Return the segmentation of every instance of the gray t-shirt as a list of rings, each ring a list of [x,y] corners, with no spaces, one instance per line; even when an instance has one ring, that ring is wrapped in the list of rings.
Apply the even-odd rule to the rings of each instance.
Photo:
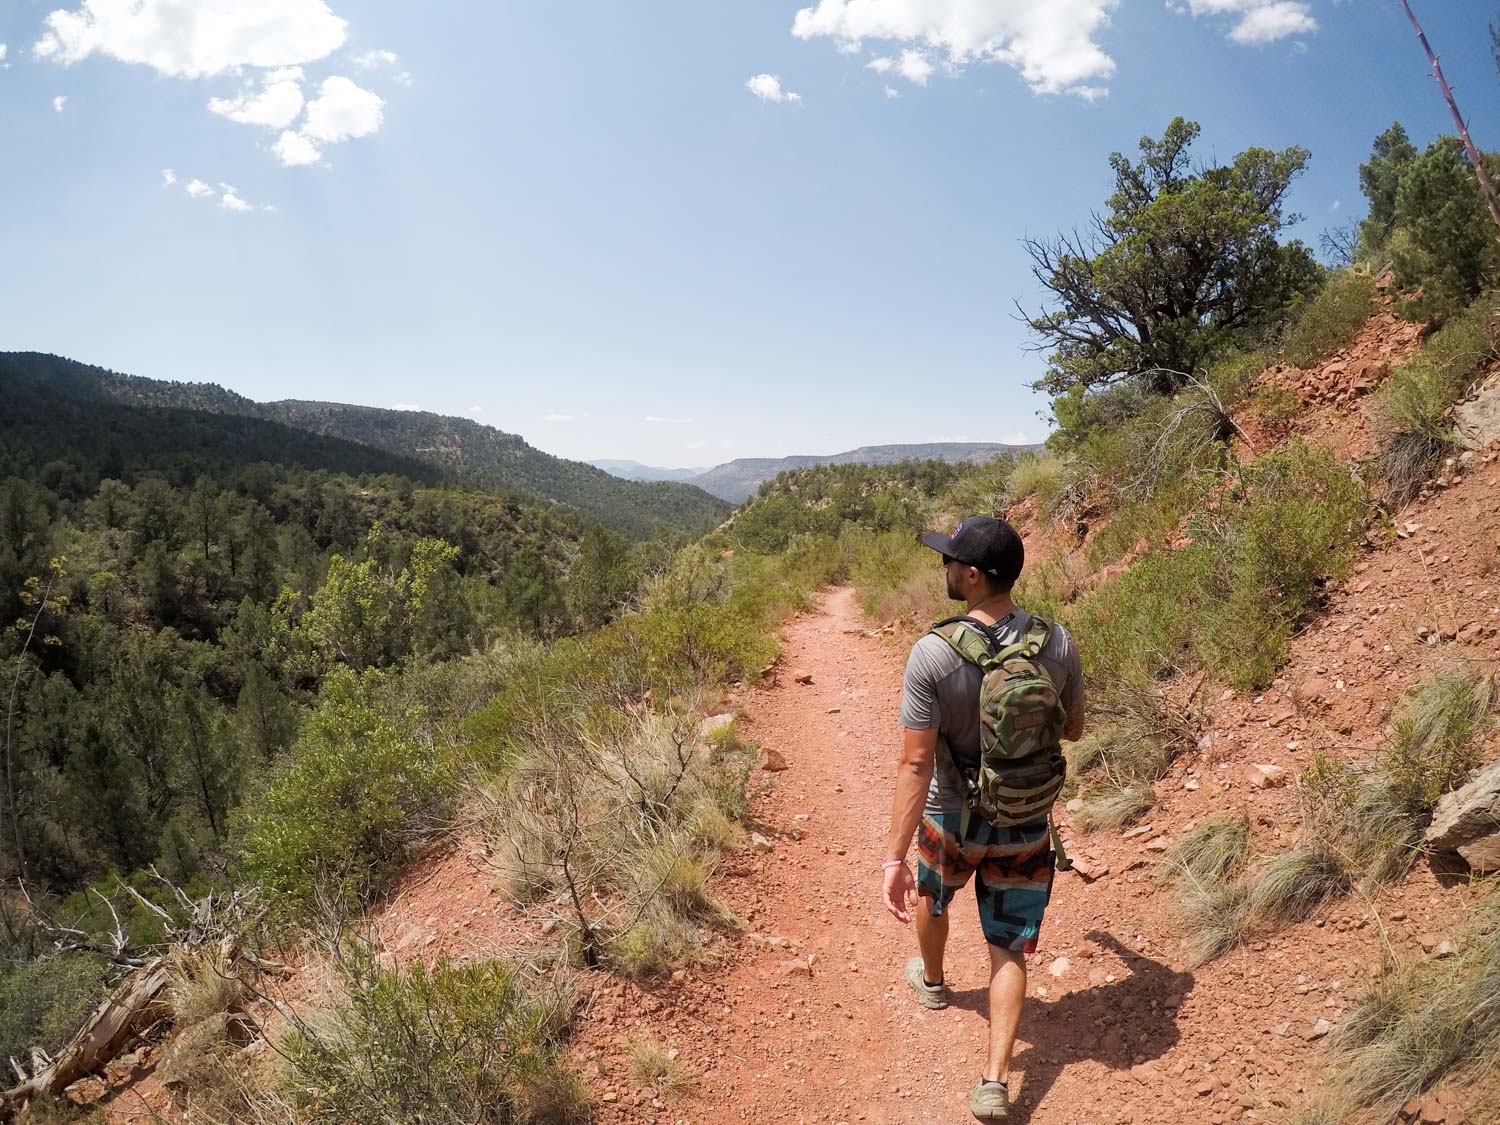
[[[978,702],[982,670],[959,655],[944,638],[928,633],[913,646],[906,666],[899,723],[905,728],[919,730],[939,729],[939,741],[934,772],[927,799],[926,814],[955,813],[963,807],[963,780],[955,773],[952,756],[956,756],[968,771],[978,768],[980,726]],[[1055,622],[1050,637],[1039,658],[1058,689],[1060,700],[1070,717],[1078,714],[1084,704],[1084,684],[1079,653],[1067,631]],[[1022,640],[1032,616],[1019,607],[996,622],[997,639],[1004,645]]]

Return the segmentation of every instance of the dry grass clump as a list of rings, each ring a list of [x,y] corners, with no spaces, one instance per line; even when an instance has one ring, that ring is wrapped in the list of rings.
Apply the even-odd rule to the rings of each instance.
[[[1383,975],[1337,1029],[1330,1043],[1335,1078],[1302,1121],[1345,1120],[1362,1109],[1383,1108],[1388,1111],[1429,1089],[1454,1072],[1481,1072],[1500,1062],[1500,899],[1490,898],[1455,958],[1425,961]]]
[[[1188,965],[1198,967],[1227,953],[1243,941],[1250,924],[1249,891],[1244,881],[1237,880],[1219,884],[1184,884],[1179,889],[1179,913],[1187,929],[1186,948]]]
[[[1034,494],[1037,498],[1038,510],[1046,514],[1065,489],[1069,466],[1066,458],[1052,453],[1034,453],[1021,456],[1014,465],[1005,486],[1005,498],[1008,505],[1018,504]]]
[[[1310,919],[1323,905],[1346,894],[1352,887],[1352,876],[1344,861],[1325,842],[1316,839],[1305,841],[1270,862],[1249,887],[1248,908],[1250,924],[1273,928]]]
[[[670,1101],[689,1091],[694,1085],[693,1077],[688,1067],[677,1057],[676,1053],[665,1048],[655,1038],[648,1035],[640,1035],[631,1040],[628,1047],[628,1058],[632,1074],[637,1080],[654,1088],[661,1099]]]
[[[593,967],[607,960],[631,975],[656,975],[701,958],[705,942],[712,930],[734,928],[738,922],[714,900],[707,887],[718,856],[741,837],[738,822],[748,813],[748,777],[755,758],[731,723],[700,740],[696,708],[685,704],[680,712],[619,714],[607,720],[539,717],[529,724],[529,747],[503,779],[478,794],[482,822],[497,845],[495,863],[512,898],[521,903],[542,903],[569,922],[565,934],[583,964]]]
[[[1167,859],[1159,879],[1159,884],[1194,885],[1220,884],[1239,875],[1245,866],[1249,847],[1249,822],[1246,813],[1213,818],[1194,828],[1184,835]]]
[[[1140,723],[1124,721],[1085,738],[1067,749],[1070,773],[1078,778],[1077,784],[1082,806],[1074,815],[1072,822],[1083,832],[1116,830],[1138,819],[1155,804],[1152,783],[1164,775],[1170,763],[1170,757],[1156,733]]]
[[[1106,778],[1101,784],[1084,792],[1082,808],[1076,813],[1073,822],[1082,832],[1115,831],[1133,823],[1154,806],[1154,795],[1149,785],[1138,783],[1120,783]]]
[[[247,991],[233,966],[226,965],[217,950],[204,948],[184,952],[174,960],[167,990],[167,1001],[177,1028],[185,1028],[239,1008]]]

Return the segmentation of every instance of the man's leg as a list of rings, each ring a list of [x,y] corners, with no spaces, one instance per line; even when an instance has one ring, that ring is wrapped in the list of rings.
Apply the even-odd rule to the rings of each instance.
[[[924,978],[926,983],[937,984],[944,982],[944,954],[948,933],[948,916],[946,912],[934,916],[930,911],[934,901],[931,896],[924,894],[919,899],[917,908],[914,912],[918,942],[924,965]]]
[[[989,948],[991,965],[989,1050],[982,1077],[988,1081],[1005,1081],[1015,1040],[1027,986],[1027,972],[1025,955],[990,944]]]

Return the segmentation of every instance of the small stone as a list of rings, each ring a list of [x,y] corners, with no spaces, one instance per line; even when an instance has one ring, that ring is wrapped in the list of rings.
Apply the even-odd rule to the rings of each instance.
[[[790,768],[785,756],[779,751],[769,748],[762,748],[760,768],[767,772],[781,772]]]
[[[788,977],[797,976],[812,977],[812,966],[806,959],[794,959],[778,963],[777,970],[780,975]]]
[[[1163,852],[1167,850],[1169,846],[1168,838],[1164,835],[1153,838],[1144,845],[1145,850],[1155,852]]]
[[[1288,774],[1285,768],[1272,764],[1255,764],[1246,772],[1246,779],[1253,788],[1262,789],[1278,787],[1286,782]]]
[[[760,833],[756,832],[751,832],[750,842],[753,849],[758,852],[769,852],[773,849],[774,845],[771,839]]]
[[[1200,783],[1195,779],[1189,778],[1182,784],[1185,791],[1197,791],[1200,787]]]
[[[1302,1038],[1310,1042],[1323,1038],[1332,1030],[1332,1024],[1325,1018],[1319,1017],[1311,1025],[1302,1031]]]
[[[795,683],[805,685],[809,685],[813,683],[813,677],[812,673],[805,670],[797,670],[792,673],[792,678]]]
[[[1059,978],[1066,974],[1071,966],[1070,960],[1066,957],[1058,957],[1049,965],[1048,970],[1052,976]]]
[[[1083,799],[1075,797],[1066,802],[1065,809],[1070,813],[1075,813],[1079,811],[1084,807]]]

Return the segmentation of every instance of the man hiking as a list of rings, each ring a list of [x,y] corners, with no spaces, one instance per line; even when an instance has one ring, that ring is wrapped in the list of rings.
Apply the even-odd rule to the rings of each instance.
[[[900,717],[903,735],[884,870],[883,893],[887,909],[903,923],[915,918],[920,955],[907,963],[905,978],[919,1004],[937,1010],[948,1005],[943,969],[950,901],[971,877],[975,877],[980,923],[990,954],[989,1046],[981,1079],[968,1104],[979,1121],[1005,1121],[1008,1110],[1007,1072],[1026,989],[1026,955],[1034,950],[1051,889],[1055,862],[1048,817],[1064,772],[1058,739],[1077,740],[1084,727],[1084,685],[1078,653],[1066,631],[1015,606],[1010,595],[1024,563],[1023,543],[1013,527],[1003,520],[981,516],[964,520],[951,536],[934,531],[919,540],[942,556],[948,597],[966,604],[966,616],[941,623],[914,645],[906,667]],[[918,869],[915,879],[905,856],[920,824]],[[975,663],[996,656],[999,663]]]

